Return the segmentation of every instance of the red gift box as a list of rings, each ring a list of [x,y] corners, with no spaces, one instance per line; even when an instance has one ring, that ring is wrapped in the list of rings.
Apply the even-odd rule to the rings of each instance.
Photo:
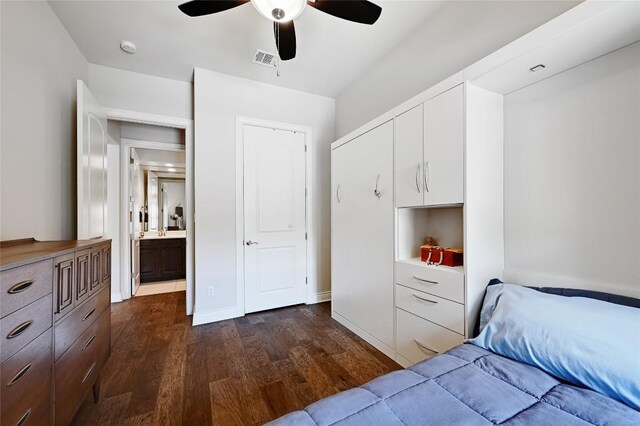
[[[448,248],[426,245],[421,247],[421,260],[432,264],[443,265],[451,267],[463,265],[463,249]]]

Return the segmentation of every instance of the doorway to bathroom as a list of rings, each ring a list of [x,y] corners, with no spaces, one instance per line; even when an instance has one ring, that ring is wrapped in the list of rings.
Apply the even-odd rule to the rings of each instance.
[[[139,148],[135,140],[123,140],[124,144],[129,146],[129,175],[130,201],[128,209],[130,213],[131,263],[132,267],[131,294],[135,297],[186,290],[186,236],[185,207],[186,201],[185,174],[185,151],[178,146],[151,148]]]

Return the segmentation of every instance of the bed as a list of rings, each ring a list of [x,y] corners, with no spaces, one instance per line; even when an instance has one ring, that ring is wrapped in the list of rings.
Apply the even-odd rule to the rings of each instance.
[[[537,288],[522,296],[529,300],[545,293],[543,301],[545,308],[555,302],[560,303],[563,313],[545,313],[545,317],[569,314],[580,322],[566,325],[574,334],[580,334],[584,323],[592,320],[601,323],[615,315],[605,311],[601,319],[590,304],[607,303],[597,308],[625,309],[625,327],[632,323],[630,340],[618,348],[606,348],[617,353],[614,371],[602,370],[608,366],[584,357],[583,350],[576,352],[574,346],[581,346],[559,331],[558,342],[545,329],[544,342],[550,342],[552,350],[546,358],[531,349],[537,336],[527,334],[536,327],[525,323],[526,329],[512,329],[518,334],[515,341],[509,341],[510,326],[498,322],[509,299],[489,286],[481,317],[481,334],[475,339],[409,368],[382,376],[360,387],[345,391],[312,404],[301,411],[293,412],[271,423],[275,425],[395,425],[440,424],[479,425],[499,424],[510,425],[640,425],[640,414],[636,397],[640,398],[637,380],[640,369],[640,358],[634,359],[640,349],[634,346],[629,350],[628,345],[640,345],[640,322],[636,325],[640,300],[590,292]],[[573,311],[565,303],[587,303],[588,308],[578,307],[583,311]],[[520,317],[527,317],[526,309],[518,309],[518,319],[509,318],[509,324],[521,322]],[[527,347],[525,352],[509,352],[521,342]],[[532,315],[539,315],[541,307],[531,301]],[[623,375],[632,376],[628,383],[618,385]],[[601,324],[606,338],[607,328],[611,329],[611,324]],[[515,292],[524,292],[523,287],[516,285]],[[622,389],[609,389],[611,382]],[[587,310],[586,315],[582,321],[579,313]],[[498,327],[494,335],[489,329]],[[603,351],[596,350],[594,358]],[[590,324],[593,329],[601,326]]]

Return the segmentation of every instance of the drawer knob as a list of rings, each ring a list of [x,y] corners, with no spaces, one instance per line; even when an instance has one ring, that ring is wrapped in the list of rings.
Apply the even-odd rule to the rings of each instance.
[[[413,339],[413,340],[419,348],[425,351],[436,354],[439,354],[440,352],[430,348],[418,341],[418,339]]]
[[[16,337],[17,337],[23,333],[34,323],[31,319],[20,324],[13,329],[6,337],[8,339],[12,339]]]
[[[413,278],[418,281],[430,284],[434,284],[435,285],[439,284],[439,282],[425,279],[419,277],[414,275]]]
[[[32,410],[30,407],[20,418],[16,424],[16,426],[22,426],[30,415],[31,415]]]
[[[95,308],[94,308],[86,314],[82,319],[83,322],[89,318],[95,311]]]
[[[8,289],[8,293],[11,294],[15,294],[20,293],[26,290],[32,286],[34,282],[33,280],[25,280],[14,285],[10,288]]]
[[[95,333],[85,344],[82,349],[82,351],[86,350],[91,344],[93,342],[97,335]]]
[[[19,381],[25,376],[32,366],[32,365],[33,364],[29,363],[28,364],[21,368],[11,380],[7,383],[6,387],[10,387],[14,385]]]
[[[424,298],[415,294],[413,294],[414,297],[419,300],[433,304],[438,304],[438,302],[436,301]]]

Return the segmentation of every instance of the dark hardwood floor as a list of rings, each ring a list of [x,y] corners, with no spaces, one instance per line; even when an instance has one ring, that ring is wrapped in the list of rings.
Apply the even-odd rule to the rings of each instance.
[[[292,307],[248,315],[242,318],[194,327],[184,313],[185,292],[177,292],[136,298],[112,306],[112,354],[103,371],[100,403],[94,404],[91,395],[87,396],[74,420],[74,425],[210,425],[261,424],[292,411],[300,409],[319,399],[362,384],[378,376],[401,368],[395,362],[330,318],[330,303]]]

